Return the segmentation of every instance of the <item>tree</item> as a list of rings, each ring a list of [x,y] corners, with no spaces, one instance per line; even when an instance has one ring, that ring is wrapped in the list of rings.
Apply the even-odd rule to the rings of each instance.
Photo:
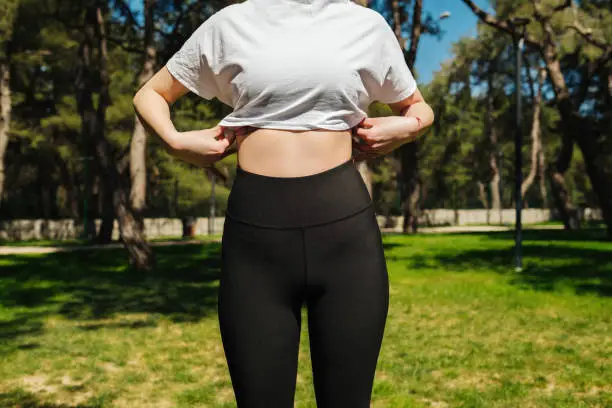
[[[0,106],[0,206],[1,206],[4,193],[5,173],[5,155],[8,142],[11,119],[12,102],[10,80],[10,52],[9,45],[12,37],[14,20],[19,3],[19,0],[5,0],[0,7]]]
[[[134,128],[130,144],[130,174],[131,180],[130,205],[133,216],[127,220],[134,223],[129,227],[138,234],[144,237],[145,231],[143,214],[146,204],[147,169],[146,165],[147,147],[147,131],[136,114],[134,120]],[[142,70],[138,76],[139,87],[147,82],[155,73],[157,54],[154,42],[154,8],[157,0],[143,0],[144,17],[143,60]],[[152,250],[147,246],[143,251],[135,252],[136,256],[142,256],[141,260],[134,260],[134,264],[141,265],[143,269],[149,269],[154,262]]]
[[[99,2],[87,5],[84,15],[84,36],[79,48],[79,66],[75,84],[78,107],[82,120],[83,138],[89,141],[103,181],[105,216],[101,227],[100,236],[103,242],[109,241],[112,233],[112,225],[115,213],[117,215],[122,241],[128,251],[130,264],[139,270],[151,269],[150,248],[140,230],[131,227],[135,225],[127,194],[128,189],[121,170],[113,159],[112,149],[105,135],[106,110],[111,104],[109,84],[107,37],[103,8]],[[97,90],[97,106],[94,105],[93,96]]]
[[[392,26],[401,47],[405,53],[406,63],[413,72],[421,35],[425,33],[439,34],[439,29],[430,16],[423,16],[423,0],[414,0],[410,2],[395,0],[389,0],[388,4],[392,14]],[[401,166],[401,177],[404,189],[403,200],[403,208],[404,220],[402,228],[404,232],[416,233],[418,228],[420,194],[422,185],[419,172],[419,141],[405,144],[398,149],[398,154]],[[410,27],[410,45],[406,51],[406,41],[403,36],[402,31],[404,24],[408,19],[406,9],[408,4],[412,4],[412,19]]]
[[[609,66],[612,55],[612,41],[605,37],[604,25],[610,22],[610,11],[595,2],[581,2],[579,7],[572,0],[556,1],[521,1],[518,8],[515,2],[501,2],[497,4],[498,16],[494,16],[481,9],[471,0],[462,0],[485,24],[515,36],[521,35],[520,30],[513,22],[513,17],[530,15],[535,18],[532,30],[527,30],[523,35],[526,45],[540,54],[545,63],[548,76],[553,86],[556,104],[563,122],[563,142],[555,163],[550,166],[551,179],[555,181],[561,179],[571,160],[573,143],[577,144],[585,160],[586,170],[597,197],[610,238],[612,238],[612,170],[606,152],[610,150],[609,136],[604,133],[606,122],[598,122],[591,117],[581,115],[580,107],[587,97],[589,85],[597,79],[607,89],[602,93],[609,103],[612,90],[610,86]],[[572,92],[564,74],[563,56],[573,53],[587,60],[580,75],[580,85]],[[574,33],[572,47],[565,47],[564,37]],[[602,72],[606,72],[608,76],[597,78]],[[597,11],[597,17],[591,17]]]

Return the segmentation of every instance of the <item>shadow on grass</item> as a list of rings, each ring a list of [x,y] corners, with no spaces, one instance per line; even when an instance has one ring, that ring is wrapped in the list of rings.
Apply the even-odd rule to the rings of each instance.
[[[124,250],[81,251],[70,253],[58,253],[39,256],[3,256],[0,268],[0,304],[6,309],[15,311],[10,320],[0,321],[0,341],[14,339],[24,335],[39,334],[43,329],[43,321],[49,315],[58,313],[70,319],[92,320],[91,324],[82,326],[83,330],[93,330],[104,327],[129,327],[135,329],[156,325],[155,319],[133,322],[99,321],[122,313],[142,313],[165,316],[174,321],[195,321],[216,312],[217,286],[220,270],[220,243],[208,243],[201,245],[192,245],[155,248],[158,267],[151,273],[140,273],[127,268]]]
[[[73,407],[73,405],[58,404],[42,402],[32,393],[22,390],[16,390],[10,392],[0,393],[0,407],[31,408],[66,408]],[[102,408],[108,405],[108,398],[103,397],[94,397],[88,402],[77,405],[80,408]]]
[[[522,285],[526,284],[538,290],[550,291],[555,289],[558,283],[573,287],[576,293],[595,293],[602,296],[612,296],[612,256],[611,251],[591,249],[538,245],[531,244],[523,247],[524,267],[522,272],[513,274],[513,283]],[[464,269],[472,269],[482,267],[502,273],[512,273],[514,260],[512,251],[504,250],[470,250],[450,255],[438,254],[435,260],[451,270]]]
[[[454,242],[450,246],[446,240],[432,247],[432,251],[428,251],[412,254],[408,251],[397,252],[386,257],[388,261],[397,261],[405,263],[406,267],[413,270],[425,268],[433,268],[451,272],[475,271],[482,270],[512,275],[512,284],[525,285],[537,290],[550,291],[558,289],[559,285],[569,287],[579,294],[595,294],[601,296],[612,296],[612,244],[607,239],[603,228],[577,231],[531,230],[525,231],[522,250],[524,270],[519,273],[514,272],[514,232],[468,233],[453,234]],[[439,235],[445,240],[451,236]],[[434,234],[426,236],[435,239]],[[488,246],[489,240],[495,244]],[[393,242],[392,247],[398,246]]]

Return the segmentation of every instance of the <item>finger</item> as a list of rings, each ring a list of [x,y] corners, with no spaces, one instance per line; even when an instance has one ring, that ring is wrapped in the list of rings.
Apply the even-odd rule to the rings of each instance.
[[[225,130],[223,126],[218,126],[214,129],[216,130],[214,137],[214,139],[219,140],[225,138]]]
[[[227,138],[223,138],[215,142],[216,143],[215,150],[220,153],[223,153],[227,148],[230,144],[229,140]]]
[[[394,143],[390,141],[384,141],[382,142],[376,142],[368,146],[371,147],[369,148],[380,150],[385,150],[383,149],[389,147]]]
[[[367,117],[360,123],[360,127],[364,127],[369,128],[373,127],[375,125],[375,121],[373,118]]]
[[[370,144],[375,142],[378,141],[377,136],[376,136],[374,131],[369,129],[362,128],[360,127],[355,130],[356,135],[367,143]]]

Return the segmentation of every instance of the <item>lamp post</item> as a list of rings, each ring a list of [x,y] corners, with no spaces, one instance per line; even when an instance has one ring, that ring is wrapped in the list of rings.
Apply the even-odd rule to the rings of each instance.
[[[510,20],[511,25],[515,27],[513,38],[516,56],[516,75],[515,79],[516,95],[515,154],[515,173],[516,177],[515,186],[516,217],[515,228],[515,269],[518,273],[523,270],[522,261],[522,208],[523,204],[522,199],[521,187],[523,179],[522,168],[522,128],[521,81],[522,59],[522,53],[524,45],[524,36],[526,27],[531,20],[527,18],[517,17]]]
[[[499,223],[502,227],[504,225],[503,218],[503,153],[498,143],[498,165],[499,183],[498,187],[499,197]]]

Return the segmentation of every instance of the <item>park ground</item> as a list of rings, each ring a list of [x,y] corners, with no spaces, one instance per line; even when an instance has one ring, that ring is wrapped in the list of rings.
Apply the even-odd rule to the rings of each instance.
[[[513,269],[513,234],[507,231],[454,234],[428,234],[417,236],[383,235],[390,280],[390,308],[373,391],[372,407],[612,407],[612,246],[601,228],[571,233],[553,230],[526,230],[523,272]],[[30,254],[7,254],[0,256],[0,407],[41,408],[164,407],[235,407],[219,334],[216,310],[220,255],[218,239],[192,245],[155,246],[159,266],[153,273],[141,274],[126,269],[124,250],[112,249]],[[312,388],[307,329],[303,323],[295,407],[316,407]]]

